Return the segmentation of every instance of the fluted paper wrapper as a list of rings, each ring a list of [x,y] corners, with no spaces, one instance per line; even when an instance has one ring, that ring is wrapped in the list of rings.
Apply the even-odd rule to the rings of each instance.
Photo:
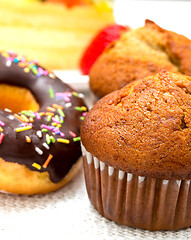
[[[139,176],[134,174],[124,172],[115,168],[106,165],[88,152],[86,150],[82,144],[82,149],[86,186],[89,198],[92,204],[98,211],[102,215],[106,218],[114,221],[120,224],[143,229],[154,230],[172,230],[184,228],[191,226],[191,193],[190,180],[167,180],[155,178]]]

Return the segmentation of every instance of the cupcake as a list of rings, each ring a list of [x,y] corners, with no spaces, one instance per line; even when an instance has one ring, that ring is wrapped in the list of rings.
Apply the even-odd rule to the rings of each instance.
[[[182,73],[191,76],[191,68],[190,64],[191,60],[191,40],[190,40],[184,36],[178,34],[164,29],[160,27],[150,20],[146,20],[145,26],[125,32],[121,35],[120,39],[112,43],[97,60],[91,69],[90,74],[90,87],[93,93],[99,98],[115,90],[121,89],[123,87],[127,84],[135,80],[144,78],[144,77],[155,74],[164,69],[171,72]]]
[[[115,91],[105,96],[96,103],[86,116],[81,128],[81,138],[84,166],[86,185],[88,194],[91,202],[101,215],[120,224],[143,229],[153,230],[173,230],[191,227],[191,189],[190,184],[191,174],[191,78],[183,75],[167,72],[163,70],[156,75],[147,77],[141,80],[134,81],[120,90]]]

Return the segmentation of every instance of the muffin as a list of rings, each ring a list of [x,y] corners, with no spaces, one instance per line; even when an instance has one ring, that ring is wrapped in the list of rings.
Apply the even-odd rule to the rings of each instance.
[[[191,78],[180,74],[171,73],[163,70],[157,74],[131,83],[120,90],[115,91],[107,95],[98,101],[86,116],[81,128],[81,138],[86,185],[88,194],[91,202],[101,215],[120,224],[143,229],[154,230],[173,230],[185,228],[191,226],[191,190],[190,186],[191,170]]]
[[[158,73],[160,70],[165,69],[170,72],[181,73],[191,76],[191,68],[190,64],[191,60],[191,40],[174,32],[163,29],[150,20],[145,20],[145,26],[140,28],[131,30],[123,33],[120,39],[112,43],[97,60],[90,71],[90,87],[94,94],[99,98],[115,90],[117,90],[123,87],[127,84],[135,80],[144,78],[144,77]]]

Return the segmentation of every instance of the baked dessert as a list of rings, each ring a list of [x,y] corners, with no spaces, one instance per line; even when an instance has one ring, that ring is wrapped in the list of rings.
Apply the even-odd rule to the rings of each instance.
[[[191,132],[191,78],[180,74],[171,73],[163,70],[156,75],[147,77],[141,80],[134,81],[120,90],[115,91],[107,95],[98,101],[86,116],[81,128],[81,136],[86,184],[88,194],[91,202],[96,209],[105,217],[109,219],[128,226],[152,230],[172,230],[184,228],[191,226],[191,190],[190,186],[191,172],[191,144],[190,140]]]
[[[102,29],[94,36],[89,44],[85,50],[80,60],[79,66],[82,74],[87,75],[88,75],[90,70],[94,63],[97,59],[102,53],[107,46],[112,42],[120,38],[121,34],[125,31],[128,31],[130,27],[117,24],[111,24],[106,26]]]
[[[173,72],[179,72],[191,76],[191,68],[190,64],[191,58],[191,40],[190,40],[184,36],[178,34],[164,29],[160,27],[150,20],[145,20],[145,26],[137,29],[133,29],[122,34],[120,39],[112,43],[97,60],[91,69],[90,74],[90,86],[95,95],[99,98],[115,90],[122,88],[127,84],[137,79],[141,79],[147,76],[152,75],[158,72],[162,69]]]
[[[0,35],[1,33],[0,43],[1,49],[10,50],[38,60],[42,65],[51,70],[76,69],[79,67],[79,60],[85,48],[94,34],[102,27],[114,21],[112,8],[103,8],[94,4],[75,6],[69,9],[66,5],[57,3],[42,1],[30,1],[24,0],[20,1],[12,0],[0,0],[0,17]]]
[[[18,194],[25,194],[29,195],[34,194],[45,193],[59,189],[67,183],[77,172],[81,165],[80,156],[81,158],[80,139],[80,125],[87,109],[83,100],[83,95],[77,92],[67,85],[46,69],[42,67],[35,61],[28,60],[24,57],[11,52],[1,52],[0,57],[0,149],[0,191]]]

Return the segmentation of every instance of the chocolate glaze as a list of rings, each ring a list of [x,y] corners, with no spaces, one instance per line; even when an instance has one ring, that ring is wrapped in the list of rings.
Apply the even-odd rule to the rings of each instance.
[[[39,114],[48,112],[47,107],[56,104],[63,106],[62,110],[65,115],[64,120],[59,129],[65,136],[59,134],[54,136],[54,130],[49,130],[46,132],[42,132],[42,124],[50,126],[53,121],[48,121],[47,115],[41,116],[40,120],[36,117],[33,118],[32,129],[20,132],[16,132],[16,129],[23,125],[22,121],[14,117],[14,113],[7,112],[3,110],[0,110],[0,119],[6,126],[2,126],[4,137],[0,145],[0,157],[9,162],[12,162],[24,165],[31,170],[43,172],[48,171],[51,181],[55,183],[61,181],[76,162],[81,155],[80,145],[80,141],[74,141],[70,131],[76,134],[76,138],[80,136],[80,125],[84,114],[85,108],[80,111],[75,108],[85,106],[83,99],[74,90],[52,74],[50,74],[43,68],[34,62],[29,62],[25,59],[19,58],[15,54],[10,53],[0,55],[0,84],[4,83],[7,84],[25,88],[31,91],[39,105]],[[51,153],[53,157],[47,167],[43,169],[43,165],[48,157]],[[46,134],[55,138],[55,143],[52,142],[47,144]],[[70,143],[68,144],[57,142],[58,137],[59,138],[69,139]],[[56,93],[66,93],[67,91],[69,97],[65,98],[56,96]],[[54,92],[54,98],[50,97],[49,88]],[[40,170],[33,166],[34,162],[40,165]],[[59,110],[55,108],[54,114],[60,116]],[[26,136],[30,136],[31,143],[26,142]],[[43,137],[37,135],[37,131],[41,131]],[[41,72],[34,70],[39,68]],[[46,143],[46,147],[42,144]],[[41,150],[39,154],[38,148]],[[43,69],[44,73],[41,73]],[[26,125],[29,123],[24,123]]]

